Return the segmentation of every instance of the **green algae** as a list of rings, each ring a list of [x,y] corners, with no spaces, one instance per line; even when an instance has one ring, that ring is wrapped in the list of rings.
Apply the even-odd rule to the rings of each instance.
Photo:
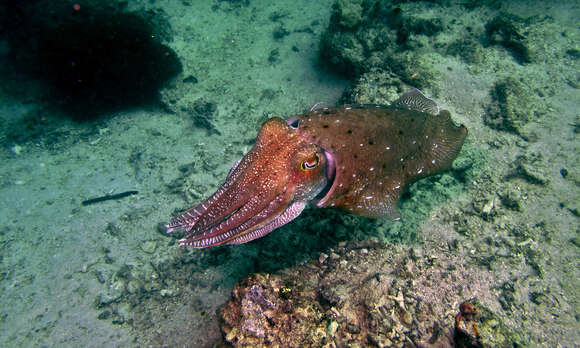
[[[489,126],[496,129],[513,132],[526,137],[526,126],[532,121],[537,121],[545,111],[546,108],[544,103],[527,83],[513,77],[509,76],[496,82],[491,91],[492,102],[489,106],[486,114],[484,118],[485,123]]]
[[[421,46],[419,36],[431,37],[438,35],[443,29],[443,25],[438,18],[420,18],[414,10],[408,11],[389,3],[378,1],[357,1],[341,0],[334,3],[329,26],[322,38],[321,47],[321,59],[332,68],[348,76],[354,77],[378,69],[391,72],[399,76],[406,83],[421,88],[432,85],[435,75],[434,71],[426,64],[422,62],[421,55],[414,53],[413,49]]]
[[[520,17],[504,13],[489,21],[485,26],[486,40],[489,44],[499,44],[509,50],[519,64],[531,63],[533,59],[525,32],[525,21]]]

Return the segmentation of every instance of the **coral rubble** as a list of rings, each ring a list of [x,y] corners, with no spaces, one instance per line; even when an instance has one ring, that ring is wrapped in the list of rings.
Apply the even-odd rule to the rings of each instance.
[[[249,276],[236,285],[229,301],[220,310],[221,327],[226,341],[238,347],[257,347],[272,346],[295,347],[315,346],[320,347],[363,346],[450,347],[457,343],[453,326],[459,303],[471,298],[481,314],[477,319],[464,312],[464,317],[477,323],[477,332],[481,337],[481,345],[506,346],[518,338],[501,323],[501,318],[477,298],[487,301],[490,282],[472,267],[463,265],[452,252],[431,252],[416,248],[405,249],[400,246],[364,242],[342,245],[314,261],[274,274],[257,274]],[[476,341],[473,331],[465,329],[466,323],[461,324],[463,334]]]
[[[403,81],[417,87],[429,86],[433,77],[433,72],[422,63],[421,57],[412,50],[423,46],[421,37],[434,37],[443,30],[443,24],[439,18],[423,18],[419,16],[417,11],[403,9],[388,2],[378,1],[357,1],[341,0],[334,3],[329,26],[322,39],[320,54],[323,61],[338,71],[354,77],[377,68],[393,72],[401,77]]]

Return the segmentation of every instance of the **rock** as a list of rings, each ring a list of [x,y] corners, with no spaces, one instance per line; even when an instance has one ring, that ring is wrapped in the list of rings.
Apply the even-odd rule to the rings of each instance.
[[[487,194],[489,195],[474,198],[473,205],[474,210],[483,217],[486,218],[493,216],[495,213],[494,209],[495,205],[496,196],[493,194]]]
[[[160,291],[160,295],[163,297],[172,297],[176,295],[176,291],[175,291],[171,289],[163,289]]]
[[[543,156],[539,153],[529,153],[517,157],[512,166],[511,174],[507,177],[520,177],[532,184],[543,185],[548,184],[549,180],[544,173],[545,169],[545,165],[543,160]]]
[[[326,335],[326,323],[323,319],[320,309],[312,305],[315,293],[311,292],[307,293],[301,292],[298,297],[293,295],[287,299],[279,297],[279,290],[285,284],[279,276],[258,274],[250,276],[234,287],[232,298],[220,311],[220,316],[222,320],[221,328],[227,341],[238,346],[255,346],[269,342],[274,346],[296,347],[301,346],[319,346]]]
[[[349,29],[354,29],[361,23],[362,19],[363,11],[362,4],[362,0],[357,0],[353,1],[349,0],[339,0],[334,4],[333,8],[338,18],[338,24],[343,27]]]
[[[131,294],[135,294],[139,292],[142,288],[142,284],[137,280],[132,280],[128,282],[127,287],[127,292]]]
[[[402,310],[400,314],[400,318],[402,323],[407,326],[411,326],[413,320],[412,316],[409,311],[403,310]]]
[[[459,156],[452,164],[452,170],[455,171],[459,172],[463,172],[470,169],[474,166],[474,160],[472,157],[466,156]]]
[[[421,11],[414,7],[386,2],[369,2],[358,0],[338,0],[333,6],[330,22],[321,42],[321,59],[332,68],[350,77],[354,77],[373,71],[384,71],[393,73],[406,83],[421,88],[431,85],[435,73],[422,60],[421,55],[413,53],[410,49],[422,47],[424,43],[424,38],[438,35],[443,29],[443,25],[438,18],[423,17]]]
[[[344,92],[340,102],[344,104],[380,104],[387,105],[396,100],[404,89],[404,84],[395,74],[379,70],[372,70],[361,75],[357,82]]]
[[[334,337],[335,336],[338,329],[339,324],[336,321],[332,320],[333,321],[329,321],[327,327],[327,333],[330,337]]]
[[[521,189],[514,185],[508,185],[501,193],[501,198],[502,204],[508,208],[519,211],[522,206],[522,196]]]
[[[147,293],[155,292],[160,290],[162,285],[155,281],[148,281],[143,284],[143,288],[141,289]]]
[[[522,81],[512,77],[508,77],[496,82],[491,91],[492,102],[487,111],[484,117],[485,123],[492,128],[506,131],[513,132],[519,135],[526,136],[525,126],[530,122],[538,119],[545,113],[546,107],[536,94],[533,93],[533,89]]]
[[[5,6],[6,2],[2,2],[2,17],[22,18],[18,25],[3,25],[2,45],[9,45],[12,55],[19,51],[25,59],[15,59],[10,66],[14,71],[24,75],[33,74],[38,80],[46,82],[46,92],[53,96],[54,106],[76,121],[92,120],[112,112],[117,112],[143,104],[156,97],[161,87],[177,76],[184,69],[176,51],[164,42],[170,42],[173,34],[160,28],[169,24],[162,16],[142,10],[129,11],[126,5],[116,2],[81,2],[82,11],[74,11],[70,5],[62,2],[37,1],[33,6],[22,3]],[[49,121],[37,122],[43,133],[56,131],[56,128],[48,128]],[[58,57],[67,57],[68,64],[60,64]]]
[[[348,268],[356,267],[357,272],[349,272],[331,257],[322,266],[318,260],[282,271],[278,274],[252,274],[235,285],[230,300],[219,309],[220,326],[226,341],[236,347],[274,346],[285,347],[303,347],[346,346],[353,347],[380,346],[401,346],[437,341],[433,330],[449,330],[455,323],[448,310],[463,302],[461,292],[473,293],[492,286],[487,278],[464,268],[457,255],[452,252],[429,257],[408,257],[409,249],[396,245],[374,246],[349,244],[332,252],[337,255],[349,255],[350,251],[367,249],[367,253],[356,251],[348,261]],[[496,327],[486,329],[484,340],[491,346],[507,346],[512,337],[500,321]],[[487,321],[493,315],[487,315],[477,323],[486,327]],[[446,268],[447,272],[436,272],[440,268]],[[478,304],[479,308],[489,311],[482,304]]]
[[[155,252],[157,246],[157,242],[153,240],[147,240],[142,243],[141,248],[143,251],[149,254],[151,254]]]
[[[106,282],[110,277],[111,272],[99,266],[99,267],[95,269],[94,273],[97,279],[101,284],[105,284]]]
[[[489,21],[485,26],[485,37],[488,44],[500,44],[511,53],[518,63],[523,64],[532,62],[532,59],[527,38],[525,33],[526,29],[525,20],[516,16],[504,13]]]
[[[115,313],[118,317],[116,320],[119,323],[124,323],[130,320],[132,320],[133,317],[131,312],[130,305],[127,303],[122,303],[117,306]]]
[[[484,204],[481,210],[481,213],[486,215],[490,215],[492,210],[494,206],[494,199],[491,199]]]
[[[116,301],[122,297],[125,291],[125,285],[124,281],[120,280],[113,280],[109,286],[105,291],[100,294],[98,302],[100,306],[104,306]]]
[[[110,310],[107,309],[103,311],[98,315],[98,319],[100,320],[104,320],[108,319],[111,315],[112,314]]]

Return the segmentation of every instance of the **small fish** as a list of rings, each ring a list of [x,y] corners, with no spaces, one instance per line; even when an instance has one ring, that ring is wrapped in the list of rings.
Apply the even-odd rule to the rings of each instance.
[[[468,131],[464,126],[455,126],[448,111],[440,110],[435,102],[427,98],[418,89],[411,89],[390,106],[370,105],[354,105],[335,108],[315,107],[308,112],[288,119],[272,118],[263,124],[254,146],[245,157],[235,163],[223,185],[210,197],[198,205],[177,216],[166,226],[168,233],[180,228],[185,228],[185,237],[180,240],[180,246],[200,248],[225,244],[242,244],[261,237],[297,218],[310,201],[317,207],[333,207],[367,217],[399,219],[397,204],[404,187],[414,181],[449,169],[460,150]]]

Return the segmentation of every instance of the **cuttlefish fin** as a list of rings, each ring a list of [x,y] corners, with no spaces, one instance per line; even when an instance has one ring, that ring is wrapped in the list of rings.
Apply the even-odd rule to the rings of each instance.
[[[391,107],[398,108],[406,109],[426,113],[433,115],[439,115],[440,109],[436,102],[426,97],[420,90],[414,88],[403,94],[400,98],[399,98],[391,104]]]
[[[309,112],[317,111],[319,110],[328,109],[329,107],[329,105],[325,102],[320,101],[313,105],[309,110]]]
[[[437,122],[437,128],[441,129],[440,137],[442,141],[438,142],[437,148],[430,151],[430,158],[431,160],[435,159],[437,164],[432,166],[426,166],[426,174],[429,175],[449,169],[462,148],[463,143],[467,134],[467,128],[463,125],[455,126],[452,120],[450,112],[446,110],[441,110],[440,114],[433,119]]]
[[[387,211],[381,214],[367,214],[363,215],[366,216],[379,219],[381,218],[385,218],[392,221],[399,221],[401,220],[401,216],[399,212],[398,205],[399,197],[401,195],[394,195],[394,200],[391,202],[386,202],[387,206]]]

